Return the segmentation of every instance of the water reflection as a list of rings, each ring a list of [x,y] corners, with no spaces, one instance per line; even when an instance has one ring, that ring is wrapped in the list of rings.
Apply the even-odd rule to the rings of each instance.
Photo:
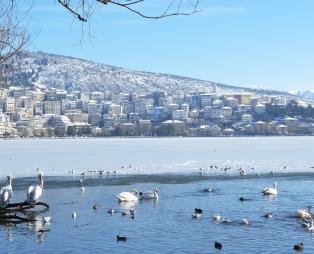
[[[9,223],[8,224],[4,224],[3,227],[5,228],[7,235],[7,240],[9,241],[13,241],[14,239],[13,235],[12,230],[13,225]]]
[[[146,203],[151,203],[152,205],[152,207],[156,208],[158,205],[158,199],[141,199],[140,202],[141,204]]]
[[[40,243],[44,241],[44,238],[47,232],[50,232],[50,222],[45,222],[44,219],[43,215],[44,211],[40,211],[42,212],[28,212],[27,214],[28,218],[29,218],[33,220],[27,223],[27,227],[29,231],[33,231],[37,233],[37,242]]]
[[[137,202],[119,202],[118,204],[121,209],[124,210],[135,210],[138,204]]]

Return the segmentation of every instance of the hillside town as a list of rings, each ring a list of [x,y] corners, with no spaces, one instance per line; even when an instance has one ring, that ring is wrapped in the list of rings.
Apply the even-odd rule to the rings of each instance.
[[[0,136],[4,138],[53,137],[72,137],[83,136],[87,137],[118,136],[233,136],[260,135],[314,135],[314,110],[310,104],[303,101],[283,96],[273,95],[260,95],[245,92],[220,94],[216,92],[214,86],[211,93],[196,92],[187,94],[180,92],[168,94],[160,89],[147,94],[102,92],[97,91],[88,93],[78,91],[70,92],[53,88],[29,88],[18,86],[12,86],[0,90]]]

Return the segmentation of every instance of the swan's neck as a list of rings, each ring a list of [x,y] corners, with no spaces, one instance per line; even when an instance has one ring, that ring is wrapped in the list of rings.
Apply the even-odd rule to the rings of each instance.
[[[43,179],[41,175],[39,175],[39,186],[42,187],[43,187],[43,183],[44,185],[43,180]]]
[[[8,178],[7,183],[7,187],[12,187],[12,178]]]

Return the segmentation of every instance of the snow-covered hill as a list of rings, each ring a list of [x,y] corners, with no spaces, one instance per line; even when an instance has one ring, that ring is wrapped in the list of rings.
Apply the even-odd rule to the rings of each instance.
[[[299,96],[305,98],[309,100],[314,100],[314,90],[301,90],[299,91],[292,91],[290,92],[291,94]]]
[[[188,92],[212,92],[215,88],[217,92],[234,92],[238,91],[247,92],[254,92],[264,94],[284,94],[280,92],[239,87],[226,85],[213,82],[167,74],[154,73],[139,71],[135,71],[103,64],[96,63],[82,59],[39,52],[20,52],[12,61],[9,65],[12,69],[12,73],[9,78],[12,84],[29,86],[36,85],[43,85],[47,87],[52,87],[64,89],[71,91],[77,90],[88,91],[99,91],[126,92],[149,92],[160,89],[172,93],[177,91]]]

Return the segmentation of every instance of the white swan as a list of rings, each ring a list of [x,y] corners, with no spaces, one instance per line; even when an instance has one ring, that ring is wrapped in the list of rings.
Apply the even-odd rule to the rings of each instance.
[[[277,182],[274,182],[273,185],[273,187],[270,187],[266,188],[262,191],[263,195],[276,195],[278,194],[277,187]]]
[[[143,192],[141,192],[139,193],[140,197],[140,199],[153,199],[157,200],[159,198],[157,193],[160,191],[156,188],[155,187],[153,191]]]
[[[13,194],[12,183],[12,179],[13,177],[9,175],[8,177],[7,175],[7,184],[6,186],[1,188],[0,193],[0,207],[6,207],[8,205]]]
[[[137,190],[133,189],[133,190],[130,191],[132,192],[122,192],[117,195],[118,201],[121,202],[137,202],[138,200],[137,194],[138,194]]]
[[[38,201],[42,194],[43,186],[43,181],[42,174],[40,171],[38,174],[38,184],[35,186],[29,186],[27,193],[27,202],[32,203],[34,203]]]

